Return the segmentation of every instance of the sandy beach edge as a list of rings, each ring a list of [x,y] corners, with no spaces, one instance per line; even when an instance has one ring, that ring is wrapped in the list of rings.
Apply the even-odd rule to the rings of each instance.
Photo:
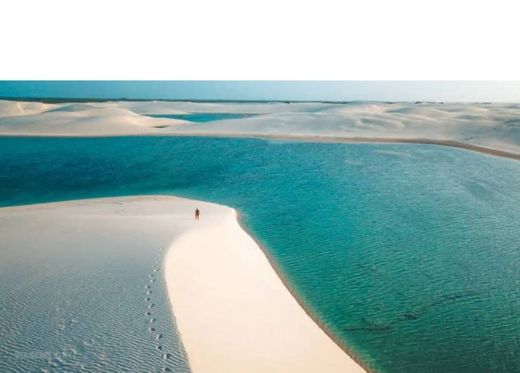
[[[122,133],[114,134],[79,134],[77,135],[68,133],[60,134],[47,134],[43,133],[27,134],[0,134],[0,138],[103,138],[126,137],[190,137],[213,138],[234,138],[293,141],[299,142],[322,143],[372,143],[389,144],[393,143],[398,144],[417,144],[434,145],[451,147],[509,159],[520,160],[520,153],[519,153],[462,142],[457,140],[441,139],[415,138],[387,137],[359,137],[315,135],[296,135],[274,134],[238,133],[211,133],[189,132],[177,132],[175,133],[130,133],[126,134]]]
[[[254,244],[245,245],[244,250],[254,255],[237,258],[236,263],[243,264],[250,269],[259,268],[254,275],[261,283],[265,281],[272,284],[273,277],[277,279],[278,283],[276,294],[267,292],[267,296],[273,295],[273,305],[281,305],[276,300],[281,298],[285,300],[282,305],[295,304],[286,310],[280,310],[280,314],[290,315],[297,319],[308,319],[304,324],[307,331],[301,334],[294,328],[283,329],[283,324],[277,323],[279,335],[274,335],[278,342],[287,340],[286,332],[295,341],[303,337],[302,344],[295,344],[290,359],[301,359],[298,364],[322,362],[328,363],[328,356],[331,361],[350,368],[341,372],[361,372],[364,368],[344,350],[321,326],[309,313],[293,291],[287,286],[288,282],[275,269],[274,262],[266,254],[256,240],[240,225],[237,210],[227,206],[195,199],[168,195],[134,195],[130,196],[100,197],[1,207],[2,214],[21,213],[32,219],[37,219],[52,214],[93,217],[88,229],[108,229],[94,217],[102,215],[109,219],[132,219],[134,225],[143,223],[149,228],[139,227],[143,232],[156,238],[169,241],[162,254],[162,268],[167,289],[165,296],[177,325],[183,321],[173,304],[168,280],[167,259],[176,242],[186,234],[200,229],[229,230],[228,235],[241,235]],[[195,236],[201,237],[205,245],[213,249],[223,244],[210,240],[216,236],[205,236],[198,231]],[[194,221],[192,213],[196,205],[203,210],[202,223],[207,225],[203,228]],[[279,320],[277,307],[272,306],[273,313],[266,314],[266,320],[270,321],[272,317]],[[228,333],[233,337],[242,334],[242,329],[236,328]],[[318,346],[319,352],[312,354],[303,347]],[[244,319],[248,319],[248,309],[237,309]],[[200,257],[195,253],[189,253],[194,261],[200,261]],[[194,272],[187,278],[197,280],[199,273]],[[280,368],[277,372],[306,371],[304,370],[289,370]],[[254,259],[252,268],[251,263],[243,262],[244,258]],[[318,337],[307,343],[306,336]],[[207,313],[208,309],[198,307],[198,311]],[[299,349],[303,354],[294,354],[294,349]],[[238,356],[225,355],[225,359],[235,358]],[[262,342],[272,343],[264,337]],[[130,225],[124,229],[134,229]],[[191,352],[184,346],[189,356]],[[278,361],[274,357],[272,364]],[[220,288],[225,293],[228,289]],[[236,249],[242,250],[240,244]],[[250,291],[246,289],[245,296]],[[206,277],[212,279],[211,274]]]
[[[188,296],[179,296],[179,290],[186,293],[185,289],[181,289],[187,285],[178,285],[181,281],[185,284],[192,281],[201,282],[201,276],[196,274],[202,271],[208,276],[213,272],[213,277],[219,274],[219,270],[215,270],[203,271],[204,265],[200,265],[201,258],[205,258],[204,262],[208,261],[207,257],[197,249],[197,243],[192,244],[190,239],[181,242],[183,235],[173,240],[168,250],[166,251],[163,264],[165,280],[167,285],[172,311],[178,323],[179,332],[192,367],[195,372],[200,371],[244,371],[233,369],[237,366],[230,362],[223,363],[227,370],[220,370],[216,368],[222,361],[217,360],[211,354],[214,347],[224,356],[228,359],[225,349],[220,351],[222,343],[215,345],[215,340],[220,340],[215,338],[215,332],[201,327],[201,319],[205,318],[209,315],[213,316],[212,321],[218,324],[227,321],[208,313],[208,309],[213,310],[228,306],[229,300],[225,301],[219,298],[217,303],[210,303],[207,299],[194,306],[195,301],[186,301]],[[331,331],[327,329],[319,319],[299,297],[297,292],[292,288],[289,281],[278,266],[274,258],[270,256],[266,248],[259,244],[257,240],[248,231],[244,226],[241,215],[236,209],[222,205],[214,204],[215,205],[233,212],[231,232],[231,235],[245,235],[252,243],[252,245],[246,245],[242,248],[246,251],[253,250],[256,264],[254,269],[255,275],[267,275],[265,279],[267,282],[271,282],[272,278],[276,278],[280,287],[284,289],[286,300],[290,298],[289,302],[294,302],[295,307],[289,307],[290,313],[297,318],[304,318],[309,321],[305,324],[305,328],[312,329],[312,333],[304,332],[302,336],[320,334],[323,336],[315,339],[308,344],[306,340],[299,344],[300,349],[304,345],[310,346],[320,344],[320,352],[313,357],[309,357],[305,353],[300,364],[315,364],[319,360],[326,363],[329,356],[333,365],[339,362],[343,368],[339,371],[344,372],[371,372],[360,359],[351,352],[346,345],[342,344],[334,335]],[[186,235],[192,234],[192,239],[195,232],[199,241],[201,236],[206,236],[205,240],[210,240],[210,242],[206,241],[203,245],[213,247],[208,252],[221,250],[219,247],[222,243],[211,241],[212,231],[216,226],[202,228],[196,228],[185,232]],[[198,261],[196,269],[180,275],[175,276],[175,272],[180,270],[186,265],[183,261],[187,256],[191,257],[189,261]],[[268,371],[285,372],[300,371],[305,372],[309,370],[297,370],[291,369],[287,370],[287,367],[282,364],[275,369],[263,370],[257,367],[250,371],[257,371],[261,372]],[[226,330],[225,334],[232,335],[239,338],[238,344],[243,334],[249,332],[231,325],[231,330]],[[204,356],[204,360],[211,361],[212,359],[215,363],[212,370],[207,368],[207,362],[201,365],[200,360],[205,351],[209,353]],[[201,336],[207,335],[209,338],[203,343],[208,344],[212,344],[212,348],[208,351],[207,346],[200,346],[198,341],[202,340]],[[238,312],[243,311],[247,312],[243,316],[247,318],[252,317],[255,321],[255,314],[249,315],[247,309],[238,308]],[[265,335],[255,335],[255,339],[259,338],[264,340],[255,340],[261,346],[265,341]],[[189,293],[189,297],[193,299],[195,294],[200,294],[188,285]],[[290,334],[294,332],[290,325],[287,331],[283,328],[278,331],[283,330],[282,334]],[[174,257],[174,253],[179,250],[185,252],[180,256]],[[273,304],[277,304],[276,298],[281,294],[267,294],[274,296]],[[217,227],[217,229],[226,230],[226,224]],[[245,289],[241,283],[242,288],[241,291],[251,292]],[[265,353],[260,346],[259,354]],[[280,310],[282,314],[287,313],[287,310]],[[230,259],[228,254],[224,253],[222,255]],[[248,267],[248,263],[242,261],[241,263]],[[298,333],[291,337],[298,339]],[[268,341],[274,344],[281,342],[276,341]],[[265,264],[257,262],[260,258]],[[240,282],[241,279],[239,275],[236,282]],[[201,221],[205,219],[203,211]],[[218,263],[213,262],[211,263],[218,267]],[[338,371],[336,365],[336,368],[329,371]],[[206,310],[201,314],[201,308]],[[278,358],[273,357],[273,363]],[[238,258],[239,262],[245,258]],[[226,288],[223,292],[230,292]],[[263,310],[258,310],[257,312],[261,313]],[[199,328],[198,332],[193,330]],[[291,319],[288,324],[292,324]],[[284,340],[285,336],[279,340]],[[292,346],[294,350],[297,346]],[[247,360],[247,356],[242,360]],[[199,361],[195,363],[195,358]],[[280,293],[278,290],[274,293]],[[204,303],[204,307],[200,306]],[[252,324],[256,323],[252,320]],[[319,359],[315,358],[319,355]]]
[[[302,309],[327,336],[353,360],[368,373],[374,373],[366,363],[365,363],[342,341],[322,322],[318,314],[311,309],[303,300],[300,296],[276,261],[269,252],[267,248],[252,234],[249,231],[244,221],[243,214],[237,209],[235,209],[237,223],[243,231],[250,236],[267,260],[275,273]]]

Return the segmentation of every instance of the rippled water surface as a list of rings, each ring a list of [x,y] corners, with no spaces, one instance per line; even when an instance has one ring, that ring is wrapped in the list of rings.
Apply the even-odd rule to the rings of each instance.
[[[263,244],[307,304],[350,350],[370,368],[383,372],[511,372],[520,370],[520,194],[520,162],[440,146],[404,144],[323,144],[237,139],[132,137],[126,138],[66,139],[0,138],[0,205],[11,205],[91,197],[157,193],[173,194],[226,204],[239,209],[250,232]],[[1,296],[0,309],[9,309],[7,298]]]

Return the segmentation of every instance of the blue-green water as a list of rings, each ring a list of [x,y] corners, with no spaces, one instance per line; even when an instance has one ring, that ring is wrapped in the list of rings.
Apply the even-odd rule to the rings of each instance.
[[[322,144],[239,139],[131,137],[124,138],[68,139],[0,138],[0,202],[2,206],[89,197],[157,193],[173,194],[225,204],[240,209],[246,227],[266,248],[311,310],[368,368],[383,372],[520,372],[520,162],[435,145],[389,144]]]
[[[148,114],[148,116],[156,118],[165,118],[186,120],[191,122],[202,123],[206,122],[222,120],[231,119],[237,119],[249,117],[257,115],[258,114],[238,113],[191,113],[187,114]]]

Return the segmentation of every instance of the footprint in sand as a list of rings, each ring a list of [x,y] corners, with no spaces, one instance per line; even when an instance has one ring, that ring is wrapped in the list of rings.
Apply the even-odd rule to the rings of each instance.
[[[145,286],[146,294],[145,301],[150,303],[146,307],[151,310],[145,311],[145,316],[149,317],[148,321],[150,325],[154,323],[158,320],[150,315],[152,315],[151,308],[155,307],[155,304],[153,303],[150,295],[152,294],[152,285],[157,279],[155,275],[159,270],[159,262],[158,260],[153,268],[152,267],[153,272],[148,275],[149,279],[149,283]],[[163,336],[160,332],[155,335],[155,339],[158,343],[163,337]],[[156,349],[162,352],[164,347],[160,344],[157,344]],[[150,326],[148,330],[150,332],[156,333],[156,328]],[[167,359],[170,354],[163,354],[163,359]],[[171,371],[171,369],[167,367],[162,370],[167,371]]]

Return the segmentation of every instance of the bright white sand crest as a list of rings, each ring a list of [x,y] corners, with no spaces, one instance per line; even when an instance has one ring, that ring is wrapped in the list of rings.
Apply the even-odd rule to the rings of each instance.
[[[399,102],[393,103],[371,102],[333,103],[317,102],[242,102],[223,102],[119,101],[88,103],[66,103],[48,104],[6,101],[0,101],[0,135],[49,136],[106,136],[129,135],[192,135],[298,137],[310,138],[379,139],[432,140],[445,143],[452,141],[520,154],[520,104],[510,103],[425,103]],[[237,113],[260,114],[238,119],[227,119],[204,123],[194,123],[184,120],[165,118],[152,118],[146,114],[183,114],[187,113]]]
[[[52,104],[46,104],[38,102],[22,102],[12,101],[0,100],[0,117],[7,117],[22,116],[38,114],[44,112],[53,108],[55,106]]]
[[[282,283],[258,246],[240,227],[234,209],[214,204],[170,196],[138,196],[81,200],[0,208],[0,266],[14,315],[0,325],[7,331],[4,348],[10,357],[26,349],[38,351],[44,348],[57,354],[40,363],[57,370],[81,366],[88,358],[94,370],[155,371],[165,364],[174,364],[170,356],[185,356],[166,335],[165,329],[174,327],[162,311],[162,304],[169,312],[164,286],[155,279],[164,276],[177,326],[192,369],[195,373],[200,372],[357,372],[364,371],[317,326],[299,305]],[[11,367],[20,365],[20,371],[32,371],[41,365],[31,366],[24,359],[0,363]],[[194,209],[201,209],[201,221],[194,221]],[[49,335],[43,348],[39,343],[41,335]],[[139,360],[128,356],[128,351],[138,352]],[[56,290],[47,289],[46,284],[55,284]],[[39,328],[43,329],[40,336],[33,333]],[[167,251],[165,266],[161,266]],[[41,310],[47,316],[37,316]],[[92,360],[89,356],[102,356]]]
[[[220,206],[215,209],[203,211],[199,226],[190,230],[174,241],[166,260],[166,275],[168,287],[179,330],[192,368],[194,372],[360,372],[364,371],[320,329],[304,311],[283,284],[254,240],[244,232],[238,223],[234,210]]]

